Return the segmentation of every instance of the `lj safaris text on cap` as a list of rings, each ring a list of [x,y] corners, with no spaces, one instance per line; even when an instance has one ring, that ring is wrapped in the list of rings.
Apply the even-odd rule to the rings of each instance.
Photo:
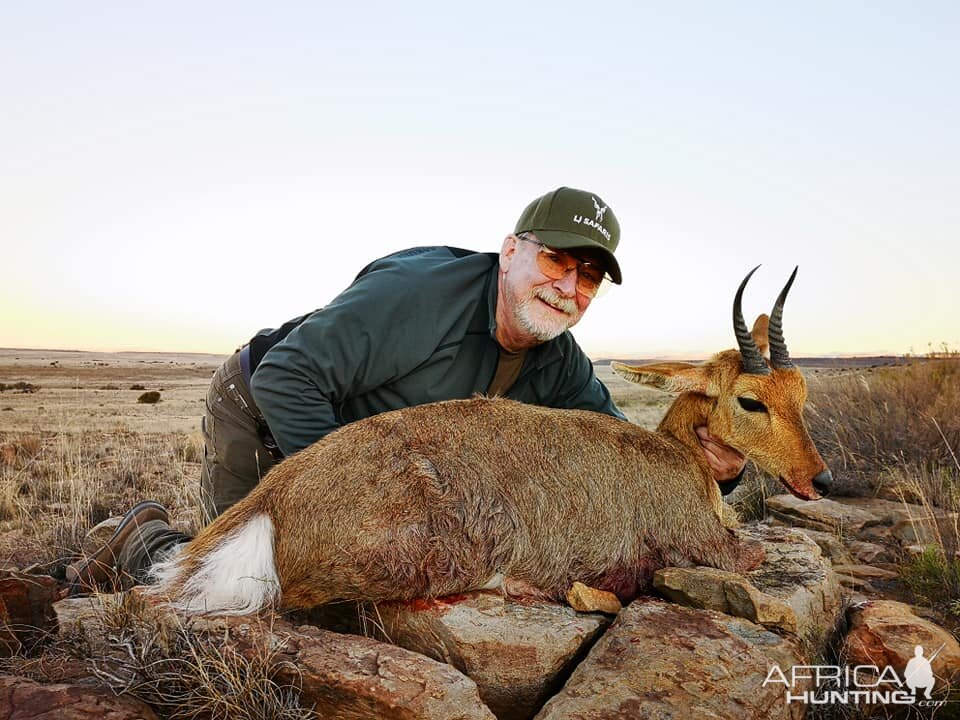
[[[595,221],[580,215],[575,214],[572,220],[576,223],[585,225],[599,230],[601,233],[607,240],[609,242],[611,238],[609,231],[601,225]]]

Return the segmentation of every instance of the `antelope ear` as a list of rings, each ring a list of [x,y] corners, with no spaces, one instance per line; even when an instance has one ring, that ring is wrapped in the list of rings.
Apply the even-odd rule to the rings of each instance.
[[[769,317],[765,314],[761,314],[757,318],[751,331],[751,335],[761,355],[769,359],[769,336],[768,332],[769,324]]]
[[[708,378],[703,366],[679,362],[667,362],[636,366],[630,366],[617,362],[612,362],[611,367],[614,372],[629,381],[655,387],[662,390],[679,393],[686,392],[693,392],[703,394],[707,393]]]

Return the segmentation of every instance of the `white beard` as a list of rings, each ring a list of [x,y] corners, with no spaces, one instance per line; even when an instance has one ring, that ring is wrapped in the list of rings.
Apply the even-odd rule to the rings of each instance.
[[[575,300],[571,298],[565,298],[554,291],[544,287],[535,287],[523,298],[517,304],[515,313],[519,326],[541,342],[546,342],[560,335],[575,324],[580,318],[581,314]],[[565,316],[558,316],[540,306],[541,300],[565,313]]]

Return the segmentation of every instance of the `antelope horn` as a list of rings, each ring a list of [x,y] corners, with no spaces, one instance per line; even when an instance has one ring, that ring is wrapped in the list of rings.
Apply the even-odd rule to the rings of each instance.
[[[770,317],[768,329],[770,350],[771,366],[776,369],[789,369],[794,367],[789,357],[782,330],[782,313],[785,300],[795,278],[798,268],[796,266],[788,281],[780,293],[776,301]]]
[[[766,364],[755,343],[743,318],[741,304],[743,291],[749,279],[759,266],[759,265],[749,272],[740,285],[736,294],[733,310],[733,324],[742,359],[743,368],[746,373],[753,374],[765,375],[770,373],[770,369]]]

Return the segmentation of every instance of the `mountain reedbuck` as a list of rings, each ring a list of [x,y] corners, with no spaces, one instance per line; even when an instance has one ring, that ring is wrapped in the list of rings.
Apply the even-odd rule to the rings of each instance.
[[[805,379],[790,361],[781,331],[781,312],[796,269],[767,317],[761,314],[750,333],[742,317],[741,298],[751,270],[736,292],[733,315],[739,350],[725,350],[701,365],[671,362],[632,367],[615,362],[613,370],[629,380],[680,393],[654,433],[598,412],[554,409],[484,397],[423,405],[377,415],[345,426],[273,468],[247,497],[213,522],[169,560],[154,567],[158,585],[151,591],[190,611],[241,614],[269,605],[300,609],[339,600],[409,600],[487,589],[561,599],[576,580],[629,601],[649,584],[654,570],[669,565],[705,565],[732,571],[752,570],[764,556],[759,542],[741,543],[721,521],[722,500],[693,429],[701,425],[749,458],[802,499],[817,499],[831,477],[807,432],[801,415],[806,396]]]

